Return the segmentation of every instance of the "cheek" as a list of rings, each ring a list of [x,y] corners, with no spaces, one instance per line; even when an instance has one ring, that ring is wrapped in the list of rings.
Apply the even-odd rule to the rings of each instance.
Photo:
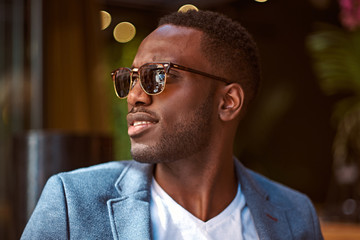
[[[171,126],[174,122],[175,123],[188,120],[193,114],[207,99],[211,90],[209,85],[201,81],[201,79],[192,79],[181,84],[175,84],[168,87],[163,93],[153,98],[153,105],[158,113],[161,115],[167,126]]]
[[[189,114],[190,113],[191,113],[194,108],[194,104],[191,103],[183,99],[182,99],[165,106],[162,106],[159,110],[161,113],[161,115],[165,121],[166,126],[167,125],[172,125],[182,121],[188,118]]]
[[[201,105],[201,95],[200,97],[196,90],[195,92],[194,90],[178,89],[179,90],[174,93],[165,95],[164,96],[163,102],[160,98],[159,110],[170,119],[173,119],[186,118],[187,114],[191,113],[200,103]]]
[[[186,104],[183,100],[179,100],[165,105],[163,103],[156,111],[161,117],[161,123],[159,126],[163,135],[165,133],[175,132],[177,131],[179,127],[185,123],[190,117],[191,107],[186,101]]]

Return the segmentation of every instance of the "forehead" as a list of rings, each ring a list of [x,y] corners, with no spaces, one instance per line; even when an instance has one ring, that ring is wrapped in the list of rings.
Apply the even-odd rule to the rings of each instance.
[[[144,39],[139,48],[133,63],[134,66],[139,66],[148,62],[166,62],[170,61],[178,64],[182,64],[188,66],[198,66],[205,61],[204,56],[201,50],[201,44],[202,32],[198,30],[190,28],[171,25],[162,25]]]

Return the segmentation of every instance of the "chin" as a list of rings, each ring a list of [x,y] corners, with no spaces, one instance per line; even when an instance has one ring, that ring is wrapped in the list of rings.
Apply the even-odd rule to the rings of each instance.
[[[151,147],[144,145],[141,144],[140,146],[132,146],[131,149],[131,155],[134,160],[141,163],[157,163],[158,161],[158,157],[157,159],[156,154],[151,148]],[[140,144],[135,144],[138,145]]]
[[[131,155],[134,160],[141,163],[149,163],[153,164],[160,163],[171,162],[175,160],[174,158],[175,154],[169,154],[169,152],[163,149],[159,149],[158,147],[155,147],[144,145],[137,146],[133,146],[131,148]]]
[[[131,153],[133,159],[138,162],[143,163],[155,164],[160,162],[162,161],[160,161],[156,158],[151,157],[141,154],[135,154]]]

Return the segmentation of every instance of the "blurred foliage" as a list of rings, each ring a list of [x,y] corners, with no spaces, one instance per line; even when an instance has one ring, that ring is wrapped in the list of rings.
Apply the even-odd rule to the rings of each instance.
[[[333,113],[333,122],[337,123],[343,119],[347,113],[354,111],[360,107],[360,31],[349,32],[339,27],[325,24],[319,24],[317,27],[318,31],[309,36],[307,40],[307,46],[310,51],[313,61],[314,70],[318,77],[320,86],[324,92],[329,95],[334,95],[336,94],[344,96],[343,98],[336,103]]]
[[[339,0],[340,10],[340,18],[343,28],[325,24],[319,24],[317,27],[318,30],[309,36],[307,40],[307,46],[312,57],[314,69],[318,77],[321,88],[326,94],[333,95],[338,95],[340,98],[334,107],[332,119],[337,128],[336,135],[333,144],[333,169],[337,183],[350,186],[358,184],[360,151],[360,49],[360,0]],[[356,196],[360,196],[360,192],[355,190],[352,197]]]

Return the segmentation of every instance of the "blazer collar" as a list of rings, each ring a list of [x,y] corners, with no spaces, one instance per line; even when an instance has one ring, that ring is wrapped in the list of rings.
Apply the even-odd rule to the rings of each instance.
[[[150,203],[150,189],[153,167],[153,165],[147,164],[142,164],[132,161],[127,166],[120,175],[115,185],[115,187],[120,195],[119,198],[114,199],[110,199],[107,203],[111,226],[114,239],[130,239],[134,240],[138,239],[140,240],[151,239]]]
[[[246,168],[235,158],[235,165],[237,173],[238,179],[240,182],[242,191],[245,197],[247,205],[252,215],[259,238],[264,240],[271,239],[293,239],[288,221],[286,215],[286,210],[279,207],[271,203],[271,196],[256,182],[255,182],[254,178]]]
[[[114,185],[120,195],[119,198],[112,199],[107,202],[112,231],[114,239],[151,239],[150,202],[151,197],[150,194],[151,181],[153,169],[153,165],[138,163],[132,160],[122,172]],[[273,239],[293,239],[287,219],[285,210],[271,203],[271,197],[254,179],[246,168],[234,157],[235,166],[239,182],[240,182],[242,191],[245,197],[247,205],[253,217],[256,229],[260,239],[268,240]]]

